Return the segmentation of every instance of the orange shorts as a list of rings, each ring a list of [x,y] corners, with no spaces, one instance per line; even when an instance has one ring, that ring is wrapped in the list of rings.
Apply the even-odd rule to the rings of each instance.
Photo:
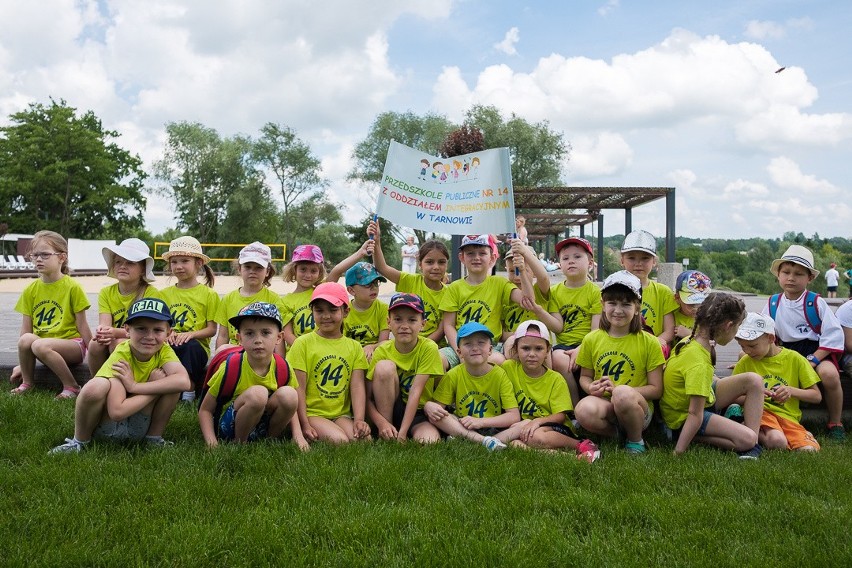
[[[796,450],[807,447],[819,450],[820,446],[812,434],[808,431],[799,423],[778,416],[768,411],[764,410],[761,419],[761,429],[765,428],[782,431],[787,440],[789,450]]]

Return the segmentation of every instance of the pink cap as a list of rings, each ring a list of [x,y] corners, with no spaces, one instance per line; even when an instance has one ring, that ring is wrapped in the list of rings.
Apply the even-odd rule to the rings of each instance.
[[[291,262],[305,261],[320,264],[324,262],[323,254],[320,248],[315,245],[298,245],[293,251]]]
[[[312,294],[310,304],[317,300],[324,300],[335,306],[349,305],[349,296],[347,291],[341,284],[334,282],[325,282],[316,287]]]

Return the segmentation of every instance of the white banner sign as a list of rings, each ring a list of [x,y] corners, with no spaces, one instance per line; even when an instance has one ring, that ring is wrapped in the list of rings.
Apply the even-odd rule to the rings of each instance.
[[[508,148],[497,148],[450,158],[434,157],[391,140],[377,204],[377,215],[402,226],[440,233],[457,235],[513,233],[516,229],[510,161]]]

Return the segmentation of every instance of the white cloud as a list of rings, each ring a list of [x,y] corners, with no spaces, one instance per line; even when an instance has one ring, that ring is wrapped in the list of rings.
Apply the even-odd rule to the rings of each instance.
[[[597,13],[601,16],[605,17],[610,13],[619,7],[619,0],[608,0],[605,4],[601,6],[597,9]]]
[[[770,151],[777,150],[786,145],[834,146],[842,142],[852,139],[852,113],[825,113],[821,114],[803,113],[800,109],[788,104],[774,104],[762,111],[754,114],[736,126],[736,136],[739,141],[747,145],[756,146]]]
[[[769,195],[770,191],[764,184],[741,179],[737,179],[725,185],[722,191],[722,196],[725,200],[732,201],[740,201],[748,198],[759,197],[765,197]]]
[[[610,132],[603,132],[595,136],[576,136],[571,139],[572,147],[570,161],[567,165],[568,177],[572,182],[607,175],[613,175],[622,171],[632,163],[633,151],[621,135]]]
[[[819,179],[815,175],[804,174],[798,164],[789,158],[783,156],[772,159],[766,169],[774,184],[780,188],[806,194],[826,196],[836,195],[840,193],[839,189],[827,180]]]
[[[813,29],[814,23],[809,17],[789,19],[782,24],[771,20],[764,21],[756,20],[750,20],[746,25],[744,35],[750,39],[761,40],[777,40],[786,37],[789,30],[800,30],[809,31]]]
[[[518,55],[515,46],[519,41],[520,37],[518,27],[513,27],[507,31],[502,41],[493,45],[494,48],[499,51],[508,55]]]

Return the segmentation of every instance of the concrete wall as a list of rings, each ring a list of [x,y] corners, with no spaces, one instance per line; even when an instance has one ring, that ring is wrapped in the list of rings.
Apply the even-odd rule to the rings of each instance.
[[[69,249],[69,267],[71,271],[88,270],[107,270],[107,266],[102,254],[102,247],[109,245],[115,245],[115,240],[91,240],[75,239],[68,239]]]

